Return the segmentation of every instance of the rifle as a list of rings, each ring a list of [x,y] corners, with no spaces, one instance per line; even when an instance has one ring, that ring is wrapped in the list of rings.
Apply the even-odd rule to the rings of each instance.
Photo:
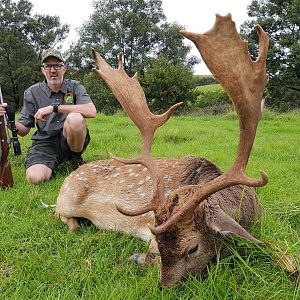
[[[14,155],[21,155],[21,149],[20,144],[18,140],[17,133],[17,129],[15,125],[15,109],[11,106],[6,106],[6,113],[4,116],[0,116],[0,127],[1,149],[0,172],[0,188],[7,188],[13,186],[13,178],[10,163],[9,165],[8,157],[9,149],[12,142],[14,150]],[[8,132],[8,124],[10,125],[12,132],[12,139],[10,139]],[[3,104],[3,98],[0,86],[0,104]]]

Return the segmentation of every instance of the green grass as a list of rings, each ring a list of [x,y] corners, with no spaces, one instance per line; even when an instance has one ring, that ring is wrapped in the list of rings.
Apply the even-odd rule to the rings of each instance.
[[[232,249],[232,255],[209,265],[206,272],[196,277],[190,276],[184,284],[167,289],[158,288],[159,265],[143,268],[129,263],[127,259],[132,253],[143,251],[146,247],[144,243],[134,238],[114,232],[102,232],[87,224],[77,233],[70,233],[65,226],[55,216],[52,208],[45,209],[41,205],[41,200],[49,204],[55,204],[60,187],[64,179],[70,171],[70,165],[64,166],[53,180],[34,186],[26,182],[23,164],[30,141],[30,136],[21,139],[23,153],[21,157],[14,157],[11,150],[10,157],[15,183],[14,187],[5,191],[0,191],[0,285],[1,299],[107,299],[228,299],[263,300],[270,299],[281,300],[300,299],[300,290],[291,281],[288,275],[278,263],[276,253],[286,251],[295,259],[300,259],[300,186],[299,182],[300,166],[300,111],[286,114],[278,114],[266,111],[259,126],[256,139],[247,170],[248,175],[258,177],[260,168],[269,174],[269,183],[258,190],[264,209],[260,239],[266,242],[267,246],[260,246],[240,241],[238,247]],[[191,117],[184,116],[172,117],[156,134],[153,147],[153,155],[176,157],[188,155],[197,155],[205,157],[219,165],[223,170],[227,170],[234,159],[238,137],[238,121],[232,113],[221,116]],[[114,116],[98,115],[96,119],[88,120],[92,141],[83,157],[87,161],[109,158],[109,152],[117,156],[130,157],[137,155],[140,149],[140,139],[137,129],[122,113]]]
[[[223,90],[222,86],[219,84],[208,84],[210,85],[198,86],[197,85],[196,89],[204,92],[210,91],[208,92],[214,91],[218,91]]]

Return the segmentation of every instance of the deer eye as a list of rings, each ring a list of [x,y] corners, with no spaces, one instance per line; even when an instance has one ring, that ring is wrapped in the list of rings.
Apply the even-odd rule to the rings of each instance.
[[[187,253],[187,257],[189,257],[193,254],[198,250],[198,243],[196,246],[190,249]]]

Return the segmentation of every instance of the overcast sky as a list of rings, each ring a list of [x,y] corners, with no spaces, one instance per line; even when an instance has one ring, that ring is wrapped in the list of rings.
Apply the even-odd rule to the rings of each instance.
[[[172,0],[162,0],[163,4],[163,9],[169,23],[170,22],[176,22],[186,27],[186,30],[201,33],[205,32],[213,26],[215,19],[215,14],[218,13],[224,15],[231,13],[232,17],[236,24],[238,31],[240,26],[247,18],[247,8],[250,4],[251,0]],[[66,49],[77,37],[76,28],[80,27],[83,22],[89,19],[89,15],[93,12],[92,4],[92,0],[30,0],[33,5],[33,13],[53,15],[57,15],[60,17],[61,23],[66,23],[70,25],[70,34],[66,42]],[[194,68],[196,74],[211,74],[203,62]],[[192,54],[200,57],[199,53],[193,44],[189,41],[186,42],[191,44],[193,49],[191,53]]]

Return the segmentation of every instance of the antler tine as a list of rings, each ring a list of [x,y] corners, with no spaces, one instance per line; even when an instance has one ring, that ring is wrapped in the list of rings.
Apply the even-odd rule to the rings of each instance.
[[[184,215],[199,205],[199,203],[214,193],[229,186],[239,184],[243,184],[256,187],[265,185],[268,181],[267,173],[261,172],[261,179],[252,179],[245,174],[245,171],[252,147],[254,142],[257,126],[261,118],[261,101],[263,97],[263,92],[267,81],[266,68],[266,61],[269,38],[259,25],[256,29],[259,36],[260,48],[258,59],[253,63],[249,57],[247,43],[241,40],[230,14],[224,17],[217,14],[215,24],[211,30],[203,34],[192,33],[185,31],[180,31],[183,35],[193,41],[211,72],[220,83],[231,99],[239,118],[240,133],[240,137],[237,154],[236,158],[231,168],[225,173],[204,185],[194,186],[186,186],[176,190],[169,197],[177,197],[186,198],[185,205],[178,212],[173,215],[164,223],[154,228],[151,228],[153,234],[159,234],[163,232],[178,221]],[[184,196],[188,193],[188,197]]]
[[[153,176],[154,184],[153,199],[146,207],[133,211],[128,211],[122,208],[118,207],[119,211],[126,215],[139,215],[151,210],[155,210],[158,205],[159,201],[164,201],[164,188],[162,175],[156,163],[151,155],[151,147],[154,134],[157,128],[164,124],[170,117],[176,108],[183,103],[178,103],[174,105],[166,112],[160,115],[155,115],[149,110],[144,92],[140,85],[136,74],[132,77],[127,76],[122,63],[122,53],[119,53],[118,60],[118,69],[111,68],[101,56],[93,49],[93,56],[99,69],[93,69],[93,72],[99,77],[103,79],[129,116],[139,129],[141,133],[143,142],[143,148],[141,156],[135,159],[122,159],[113,157],[123,163],[134,164],[141,164],[148,168]]]

